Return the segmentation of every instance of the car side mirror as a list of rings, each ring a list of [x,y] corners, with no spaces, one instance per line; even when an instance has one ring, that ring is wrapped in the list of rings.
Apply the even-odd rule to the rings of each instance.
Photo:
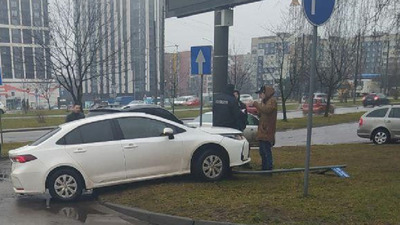
[[[170,128],[164,128],[163,133],[164,136],[169,136],[167,137],[171,140],[174,139],[174,133],[172,129]]]

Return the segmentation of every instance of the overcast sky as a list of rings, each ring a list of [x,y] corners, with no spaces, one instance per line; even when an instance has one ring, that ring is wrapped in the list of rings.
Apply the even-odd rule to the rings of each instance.
[[[231,48],[235,46],[239,53],[245,53],[250,52],[251,44],[251,38],[270,35],[263,27],[267,27],[279,24],[282,12],[287,10],[292,0],[263,0],[263,1],[235,7],[234,10],[234,25],[230,27],[230,32],[229,37],[230,43],[229,47]],[[207,45],[212,45],[214,36],[214,12],[211,12],[183,18],[168,18],[165,22],[165,44],[167,53],[175,51],[174,45],[179,45],[179,51],[183,51],[190,50],[190,46]]]

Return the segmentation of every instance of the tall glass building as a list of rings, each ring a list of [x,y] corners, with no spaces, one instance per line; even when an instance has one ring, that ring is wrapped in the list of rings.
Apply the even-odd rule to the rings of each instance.
[[[0,0],[0,63],[4,85],[0,89],[1,101],[9,100],[13,100],[17,101],[30,95],[34,95],[35,83],[51,78],[51,71],[47,65],[50,60],[50,56],[46,54],[43,47],[49,43],[49,37],[48,0]]]
[[[100,31],[105,37],[103,47],[98,50],[99,63],[91,67],[89,73],[87,81],[85,81],[83,89],[85,100],[91,100],[99,97],[103,99],[112,98],[116,96],[127,95],[133,96],[136,99],[141,99],[145,96],[152,96],[159,95],[161,70],[159,64],[164,61],[162,59],[163,33],[163,1],[157,0],[87,0],[79,2],[82,4],[77,8],[84,12],[97,7],[102,10],[100,23],[104,25],[99,26]],[[85,23],[87,18],[83,17],[81,22]],[[85,16],[88,13],[80,13]],[[103,60],[107,58],[111,58],[108,60]]]

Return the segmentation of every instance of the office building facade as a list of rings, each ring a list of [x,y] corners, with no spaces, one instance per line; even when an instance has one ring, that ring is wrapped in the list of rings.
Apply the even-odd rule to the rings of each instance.
[[[106,99],[124,95],[128,95],[132,96],[136,99],[141,99],[145,96],[159,96],[161,73],[160,65],[163,63],[161,55],[163,43],[163,1],[157,0],[145,0],[141,1],[127,0],[87,0],[81,2],[80,10],[89,10],[94,4],[102,10],[100,23],[104,25],[99,26],[100,32],[109,38],[104,39],[103,47],[98,50],[99,63],[91,67],[89,72],[87,81],[85,81],[83,90],[84,94],[84,100],[92,100],[96,98]],[[85,23],[85,18],[82,18],[82,22]]]
[[[49,42],[49,27],[48,4],[48,0],[0,0],[0,62],[3,84],[0,88],[1,101],[7,104],[11,108],[16,107],[22,99],[26,98],[35,103],[42,97],[38,90],[37,85],[43,82],[49,82],[52,78],[50,67],[49,68],[50,57],[44,49]]]

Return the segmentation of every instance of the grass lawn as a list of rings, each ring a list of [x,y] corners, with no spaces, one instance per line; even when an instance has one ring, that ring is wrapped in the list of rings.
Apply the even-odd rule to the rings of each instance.
[[[14,113],[7,113],[1,116],[6,117],[16,117],[33,116],[37,116],[38,113],[45,115],[66,115],[70,113],[70,111],[63,109],[65,110],[60,110],[56,109],[58,110],[33,110],[29,111],[26,113],[24,113],[21,111]]]
[[[43,127],[56,126],[61,124],[65,122],[65,118],[63,117],[46,117],[44,123],[39,123],[37,119],[38,118],[13,119],[2,120],[2,125],[3,129],[9,129],[26,128]]]
[[[348,145],[312,146],[311,166],[317,166],[341,164],[347,164],[346,172],[352,177],[348,178],[339,178],[333,175],[324,175],[310,174],[309,197],[303,197],[303,187],[304,173],[274,174],[271,178],[264,175],[235,175],[223,181],[213,183],[197,181],[190,176],[183,176],[136,183],[108,188],[100,190],[100,200],[136,207],[152,211],[199,219],[251,224],[400,224],[400,215],[398,211],[400,207],[400,165],[399,160],[400,151],[399,144],[395,144],[380,146],[369,144],[346,144]],[[275,168],[283,168],[304,167],[305,147],[283,147],[273,149]],[[252,160],[251,164],[255,169],[261,165],[257,150],[252,150]]]
[[[8,157],[8,152],[9,150],[18,148],[26,145],[30,143],[28,142],[24,143],[3,143],[2,145],[1,152],[1,156],[4,157]]]
[[[365,113],[363,112],[356,112],[358,113],[338,114],[330,115],[327,117],[322,116],[324,115],[314,115],[313,118],[313,127],[316,127],[332,125],[338,124],[345,123],[355,122],[359,120],[361,116]],[[281,131],[285,130],[306,128],[307,126],[307,119],[308,118],[304,117],[302,118],[298,118],[290,119],[286,122],[282,120],[278,120],[277,123],[277,130]]]

